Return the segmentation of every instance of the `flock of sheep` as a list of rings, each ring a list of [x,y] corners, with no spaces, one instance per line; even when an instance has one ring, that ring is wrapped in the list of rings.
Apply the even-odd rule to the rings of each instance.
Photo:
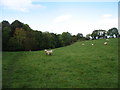
[[[102,44],[107,45],[108,43],[109,42],[106,42],[110,40],[108,39],[105,40],[107,41]],[[91,45],[93,46],[95,44],[92,43]],[[82,45],[85,45],[83,42]]]
[[[53,50],[48,50],[46,49],[44,50],[46,55],[52,55],[53,54]],[[109,39],[106,39],[106,43],[105,41],[104,44],[105,45],[109,44],[108,43],[107,41],[109,41]],[[95,44],[92,43],[91,45],[93,46]],[[82,45],[85,45],[83,42]]]

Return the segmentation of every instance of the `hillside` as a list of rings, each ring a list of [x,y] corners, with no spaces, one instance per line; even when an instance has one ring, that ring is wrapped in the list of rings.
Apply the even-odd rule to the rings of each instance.
[[[3,88],[116,88],[118,84],[117,82],[118,80],[118,43],[118,39],[116,38],[114,39],[110,39],[110,40],[107,45],[102,44],[106,41],[105,39],[77,42],[69,46],[53,49],[54,52],[52,56],[46,56],[43,50],[41,51],[35,51],[7,52],[3,52]],[[94,43],[94,45],[93,46],[90,44]],[[83,42],[86,45],[82,45]]]
[[[35,30],[31,29],[29,25],[27,24],[25,24],[17,20],[16,20],[10,24],[8,21],[4,20],[2,22],[2,51],[35,51],[42,50],[50,48],[55,49],[53,48],[58,48],[70,45],[80,40],[80,41],[89,40],[93,40],[103,38],[110,38],[108,37],[115,38],[113,37],[117,38],[120,37],[119,32],[118,34],[118,29],[114,27],[115,28],[112,28],[107,31],[108,30],[104,30],[98,29],[100,30],[94,30],[91,34],[87,34],[85,37],[82,33],[79,32],[75,35],[70,32],[63,32],[60,34],[59,34],[52,32],[51,33],[47,31],[45,32],[43,32],[39,30]]]

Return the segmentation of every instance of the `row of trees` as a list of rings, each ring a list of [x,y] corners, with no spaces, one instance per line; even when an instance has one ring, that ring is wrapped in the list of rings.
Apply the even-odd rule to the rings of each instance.
[[[40,50],[52,48],[56,48],[66,46],[71,44],[77,41],[78,40],[83,40],[84,37],[83,36],[81,33],[79,33],[76,35],[72,35],[68,32],[63,32],[62,34],[58,34],[46,32],[42,32],[37,30],[32,30],[29,26],[29,25],[23,23],[17,20],[14,21],[14,22],[10,24],[8,21],[2,21],[2,41],[3,51],[22,51],[26,50],[24,51],[33,50]]]
[[[29,26],[29,25],[23,23],[17,20],[16,20],[10,24],[8,21],[2,21],[2,41],[3,51],[22,51],[26,50],[24,51],[33,50],[40,50],[52,48],[56,48],[66,46],[71,44],[79,40],[81,41],[84,40],[96,39],[103,38],[108,38],[109,35],[112,39],[114,36],[118,37],[119,35],[117,28],[113,28],[108,30],[109,31],[103,30],[95,30],[91,33],[93,34],[87,34],[84,38],[82,33],[78,33],[77,35],[72,35],[68,32],[63,32],[62,34],[58,34],[46,32],[42,32],[37,30],[32,30]]]
[[[118,28],[112,28],[107,31],[105,30],[94,30],[90,36],[93,38],[91,39],[95,39],[106,38],[115,38],[119,37],[119,33],[117,29]]]

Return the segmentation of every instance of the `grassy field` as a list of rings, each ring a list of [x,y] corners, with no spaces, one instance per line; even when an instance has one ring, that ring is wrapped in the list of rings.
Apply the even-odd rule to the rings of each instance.
[[[102,44],[105,42],[105,39],[101,39],[99,40],[95,40],[87,41],[77,42],[69,46],[64,47],[60,48],[54,49],[53,48],[54,52],[53,56],[46,56],[44,52],[45,51],[41,51],[15,52],[3,52],[3,62],[2,60],[3,66],[3,88],[117,88],[118,82],[118,39],[110,39],[107,46]],[[94,42],[94,46],[90,45]],[[83,42],[86,45],[82,45]]]

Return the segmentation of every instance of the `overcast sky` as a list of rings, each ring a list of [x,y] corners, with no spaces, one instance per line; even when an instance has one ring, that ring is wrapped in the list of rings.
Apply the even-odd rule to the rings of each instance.
[[[37,30],[44,31],[42,32],[47,31],[60,34],[63,32],[69,32],[73,35],[78,33],[82,33],[84,35],[92,33],[93,30],[100,29],[107,30],[114,27],[118,28],[118,0],[112,0],[113,2],[109,2],[110,0],[98,0],[95,2],[96,0],[73,0],[67,0],[64,2],[66,0],[62,0],[63,2],[62,2],[59,0],[56,3],[56,0],[47,0],[38,0],[1,0],[0,7],[1,9],[0,20],[6,20],[10,22],[10,23],[14,21],[14,20],[18,20],[24,23],[29,25],[32,29]]]

